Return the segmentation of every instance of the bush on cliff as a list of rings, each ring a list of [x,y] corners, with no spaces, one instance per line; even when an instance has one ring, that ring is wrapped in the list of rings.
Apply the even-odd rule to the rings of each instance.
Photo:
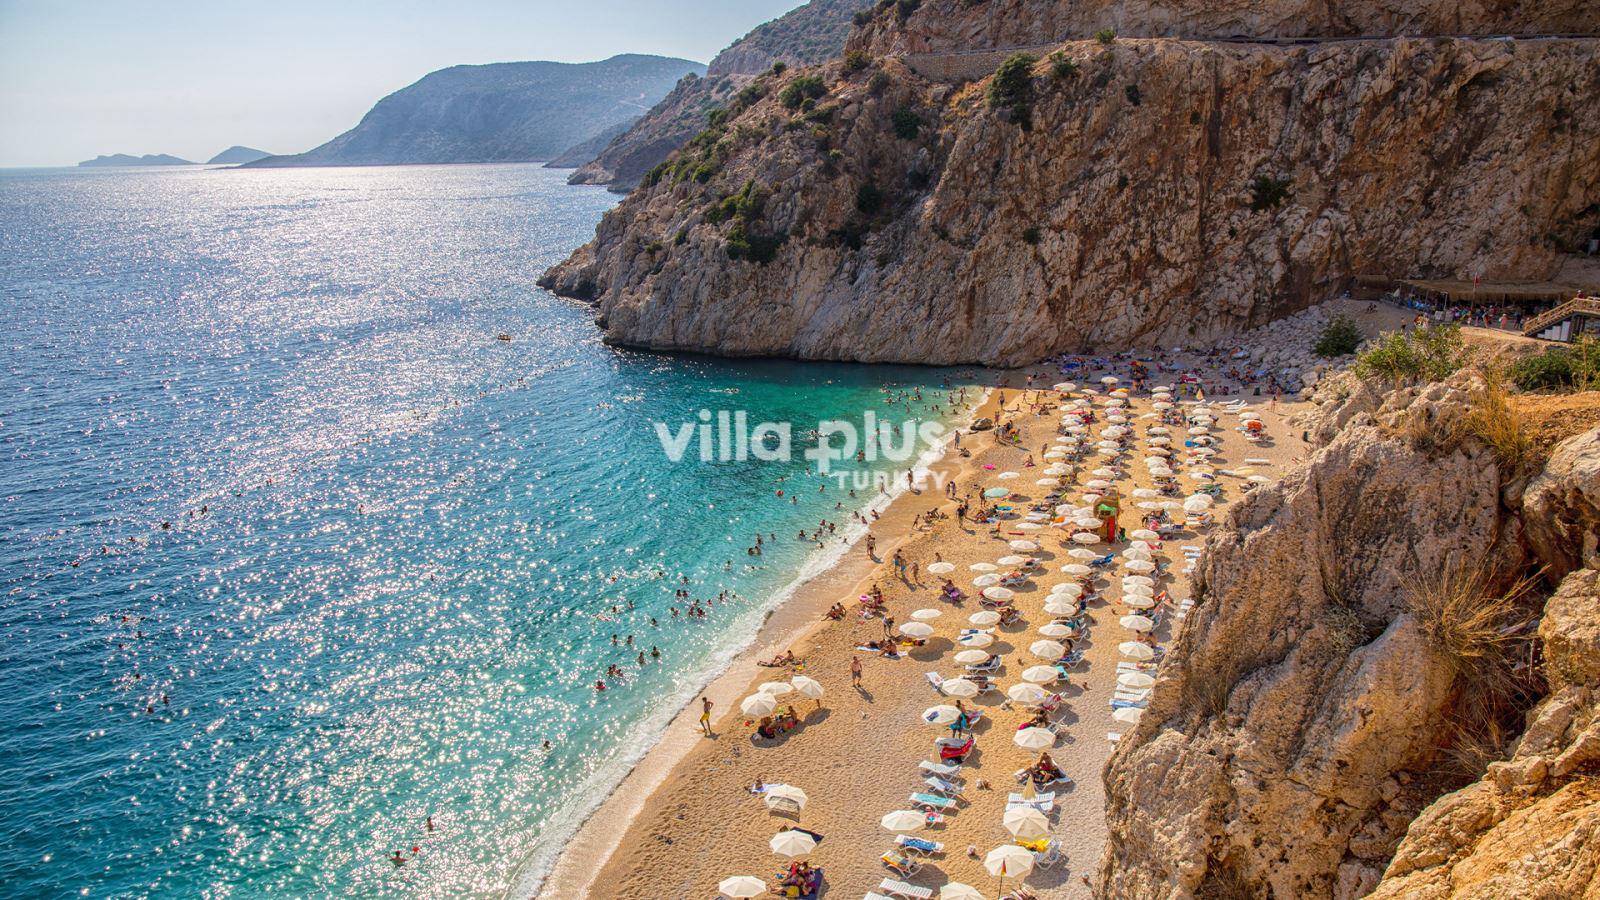
[[[1013,119],[1026,129],[1031,127],[1031,109],[1034,97],[1032,69],[1037,60],[1034,56],[1024,53],[1018,53],[1005,60],[995,72],[989,89],[988,96],[991,108],[1006,110]]]
[[[1459,326],[1452,325],[1420,327],[1408,332],[1390,332],[1383,335],[1376,345],[1358,356],[1354,369],[1359,376],[1383,378],[1395,384],[1440,381],[1460,369],[1464,362],[1463,342]]]
[[[1362,340],[1361,330],[1351,318],[1341,315],[1333,318],[1325,326],[1314,347],[1314,351],[1318,356],[1329,358],[1352,354],[1357,350]]]
[[[1508,374],[1512,381],[1522,390],[1590,390],[1600,385],[1600,343],[1587,336],[1570,347],[1551,347],[1538,354],[1521,358],[1510,366]]]
[[[779,249],[787,239],[787,234],[765,234],[753,232],[747,229],[743,223],[737,223],[728,232],[725,248],[730,259],[749,261],[763,266],[775,259]]]
[[[1066,79],[1074,77],[1078,74],[1079,68],[1076,62],[1066,57],[1064,53],[1057,51],[1050,56],[1052,75],[1059,79]]]
[[[1254,211],[1263,211],[1277,208],[1293,196],[1290,190],[1292,183],[1287,177],[1281,179],[1258,174],[1250,183],[1249,187],[1251,194],[1250,208]]]
[[[798,109],[808,100],[813,100],[827,95],[827,85],[821,77],[816,75],[803,75],[793,79],[784,87],[779,96],[780,101],[788,109]]]
[[[921,117],[914,111],[908,107],[903,106],[896,109],[891,118],[893,130],[897,137],[907,140],[914,140],[919,134],[922,123]]]
[[[881,190],[871,183],[860,185],[857,192],[855,203],[857,210],[866,216],[874,216],[882,209],[885,198]]]

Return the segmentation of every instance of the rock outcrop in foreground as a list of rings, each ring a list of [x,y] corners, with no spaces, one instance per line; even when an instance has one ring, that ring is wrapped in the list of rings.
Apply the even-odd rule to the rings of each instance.
[[[1595,571],[1574,568],[1547,598],[1548,549],[1525,539],[1541,502],[1581,511],[1600,499],[1584,449],[1600,441],[1600,430],[1568,441],[1534,481],[1503,473],[1495,455],[1465,427],[1484,385],[1465,374],[1445,384],[1381,394],[1344,378],[1320,387],[1325,404],[1306,424],[1313,440],[1328,441],[1305,466],[1239,504],[1209,541],[1189,623],[1162,665],[1149,708],[1134,732],[1125,735],[1105,774],[1111,842],[1100,866],[1098,892],[1105,897],[1225,896],[1320,897],[1595,897],[1600,825],[1600,633]],[[1595,566],[1593,543],[1566,532],[1558,558]],[[1522,714],[1544,696],[1525,726]]]
[[[1543,279],[1555,270],[1560,244],[1600,222],[1600,118],[1582,113],[1600,106],[1600,42],[1591,40],[1489,41],[1403,38],[1301,46],[1151,40],[1066,42],[1013,89],[1020,99],[997,110],[987,96],[992,79],[964,87],[930,84],[891,58],[854,72],[841,63],[754,82],[762,99],[739,103],[602,220],[594,240],[540,280],[558,293],[594,301],[608,340],[627,345],[729,354],[894,362],[1020,364],[1057,351],[1201,341],[1260,324],[1334,294],[1360,273]]]

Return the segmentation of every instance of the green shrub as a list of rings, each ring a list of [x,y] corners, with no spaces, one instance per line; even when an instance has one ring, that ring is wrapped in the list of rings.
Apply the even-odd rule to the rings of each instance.
[[[779,98],[785,107],[792,110],[800,108],[807,100],[814,100],[828,94],[827,85],[821,77],[816,75],[803,75],[795,78],[788,82],[780,93]]]
[[[871,183],[866,183],[859,187],[856,194],[855,203],[857,210],[863,214],[869,216],[875,215],[882,209],[885,198],[881,190]]]
[[[862,27],[870,23],[873,17],[873,11],[868,9],[863,9],[854,13],[852,19],[853,24],[857,27]]]
[[[897,137],[907,140],[912,140],[918,137],[922,123],[921,117],[913,110],[908,107],[902,106],[895,110],[891,118],[893,130]]]
[[[1521,358],[1510,365],[1508,372],[1510,378],[1521,390],[1590,390],[1600,382],[1600,343],[1591,337],[1584,337],[1570,347],[1551,347],[1538,354]]]
[[[762,82],[754,82],[741,89],[735,97],[735,103],[741,108],[747,108],[765,97],[767,93],[767,88]]]
[[[1052,76],[1061,79],[1066,79],[1074,77],[1078,74],[1079,68],[1076,62],[1066,57],[1064,53],[1057,51],[1050,56]]]
[[[843,60],[843,70],[848,75],[855,74],[868,68],[872,65],[873,59],[868,53],[858,50],[852,50],[845,54]]]
[[[1021,237],[1023,241],[1031,246],[1035,246],[1041,241],[1041,230],[1036,226],[1030,226],[1023,230]]]
[[[904,23],[920,6],[922,0],[896,0],[895,6],[897,18]]]
[[[1115,29],[1107,28],[1097,32],[1095,37],[1098,42],[1104,45],[1111,45],[1115,40],[1117,36]]]
[[[1032,68],[1037,61],[1035,57],[1025,53],[1018,53],[1005,60],[996,71],[991,82],[988,97],[991,107],[1008,111],[1013,119],[1025,128],[1031,127],[1031,109],[1033,101],[1033,89]]]
[[[775,259],[778,251],[788,238],[786,234],[762,234],[749,231],[743,223],[736,224],[729,230],[725,247],[726,252],[730,259],[749,261],[762,266]]]
[[[788,69],[787,64],[781,61],[774,61],[768,73],[774,76],[780,76]]]
[[[1128,187],[1130,180],[1126,173],[1119,173],[1117,181],[1117,190],[1120,191],[1124,190]]]
[[[890,76],[885,72],[880,69],[874,71],[868,80],[868,89],[874,95],[878,95],[888,88],[892,82]]]
[[[1293,182],[1287,178],[1280,179],[1258,174],[1250,183],[1249,187],[1251,194],[1250,208],[1254,211],[1261,211],[1277,208],[1294,195],[1289,190]]]
[[[1314,351],[1317,355],[1329,358],[1347,355],[1355,352],[1362,341],[1362,334],[1356,323],[1347,316],[1340,315],[1333,318],[1325,326],[1314,347]]]
[[[1463,342],[1459,326],[1451,325],[1415,328],[1408,333],[1398,332],[1385,333],[1373,347],[1358,355],[1354,369],[1362,377],[1380,377],[1397,384],[1416,381],[1432,382],[1448,377],[1464,364]]]
[[[1137,84],[1129,84],[1125,86],[1125,95],[1130,104],[1137,107],[1142,103],[1142,94]]]
[[[673,240],[674,246],[680,246],[686,243],[688,236],[688,229],[685,227],[681,227],[676,233]]]

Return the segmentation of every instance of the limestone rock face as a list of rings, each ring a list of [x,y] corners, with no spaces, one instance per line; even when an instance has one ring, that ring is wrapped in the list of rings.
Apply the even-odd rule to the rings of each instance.
[[[614,137],[592,158],[582,163],[568,178],[568,184],[602,184],[620,192],[631,191],[649,171],[706,127],[708,114],[726,102],[750,79],[736,75],[721,75],[702,77],[691,75],[680,80],[670,93],[618,136]]]
[[[1349,425],[1302,468],[1238,504],[1207,546],[1193,613],[1161,669],[1149,708],[1134,733],[1125,735],[1105,772],[1110,840],[1096,894],[1121,897],[1184,897],[1232,889],[1281,897],[1356,897],[1376,885],[1411,820],[1441,791],[1433,774],[1449,726],[1443,713],[1454,698],[1456,675],[1404,604],[1410,580],[1489,553],[1502,529],[1497,466],[1489,453],[1471,446],[1417,449],[1401,425],[1418,415],[1443,427],[1467,405],[1469,384],[1435,385]]]
[[[1597,545],[1600,540],[1600,431],[1592,431],[1567,440],[1557,447],[1541,476],[1530,484],[1524,496],[1528,539],[1555,578],[1581,566],[1600,567]]]
[[[853,34],[849,45],[878,53],[939,53],[986,48],[1030,46],[1089,36],[1108,28],[1125,37],[1243,38],[1593,33],[1600,29],[1600,9],[1585,0],[1348,0],[1333,3],[1317,0],[1070,0],[922,0],[904,17],[895,9],[880,9],[870,23]]]
[[[1404,898],[1600,898],[1600,680],[1600,572],[1586,569],[1570,573],[1547,604],[1540,630],[1552,692],[1536,710],[1511,759],[1491,765],[1487,777],[1439,800],[1414,821],[1372,897],[1393,900]]]
[[[1381,272],[1541,279],[1559,264],[1550,235],[1577,234],[1600,214],[1600,117],[1577,114],[1600,106],[1600,40],[1517,42],[1399,38],[1306,46],[1203,44],[1170,40],[1064,43],[1076,74],[1057,75],[1047,60],[1033,70],[1030,130],[987,101],[987,81],[963,87],[926,82],[894,59],[848,75],[839,63],[771,80],[769,92],[605,216],[593,241],[540,280],[558,293],[594,301],[608,341],[650,348],[861,361],[1020,364],[1057,351],[1206,342],[1270,321],[1338,292],[1355,274]],[[783,90],[805,75],[821,75],[827,87],[809,112],[782,104]],[[759,201],[734,210],[746,184]]]

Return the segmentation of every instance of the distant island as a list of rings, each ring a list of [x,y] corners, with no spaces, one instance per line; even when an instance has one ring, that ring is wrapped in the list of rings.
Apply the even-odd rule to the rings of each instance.
[[[109,167],[154,166],[195,165],[192,161],[165,154],[148,154],[140,156],[118,153],[117,154],[103,155],[77,163],[78,167]]]
[[[685,74],[704,75],[706,66],[689,60],[645,55],[622,55],[591,63],[522,62],[456,66],[430,73],[417,82],[381,99],[353,129],[305,153],[268,157],[245,164],[250,167],[319,166],[546,161],[603,136],[614,136],[660,101]]]
[[[215,155],[207,161],[207,165],[240,165],[253,162],[274,155],[264,151],[239,145],[234,145]]]

